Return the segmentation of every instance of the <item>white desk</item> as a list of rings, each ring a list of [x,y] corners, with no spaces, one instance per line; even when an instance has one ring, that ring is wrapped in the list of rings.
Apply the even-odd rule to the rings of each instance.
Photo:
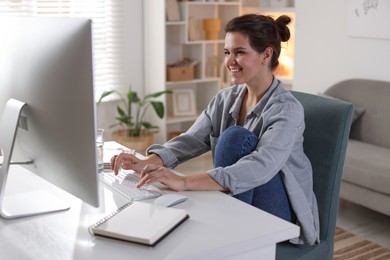
[[[11,184],[19,178],[25,181],[30,188],[39,187],[47,189],[68,201],[71,205],[70,210],[43,215],[12,220],[0,219],[0,254],[2,259],[111,259],[115,260],[124,259],[238,259],[275,259],[275,243],[299,236],[299,227],[271,215],[220,192],[182,192],[190,198],[174,207],[186,209],[191,217],[171,233],[154,247],[150,247],[107,238],[92,236],[88,231],[88,227],[123,204],[123,199],[118,195],[113,194],[110,190],[101,185],[102,204],[100,208],[94,208],[84,203],[70,194],[56,188],[33,175],[24,176],[10,176],[9,180]],[[21,188],[19,184],[12,189]]]

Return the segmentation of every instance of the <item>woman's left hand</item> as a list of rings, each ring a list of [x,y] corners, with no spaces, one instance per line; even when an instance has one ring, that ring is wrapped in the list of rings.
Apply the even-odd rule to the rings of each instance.
[[[185,176],[180,176],[174,173],[165,167],[158,165],[149,164],[142,168],[140,177],[141,179],[137,185],[137,188],[141,188],[143,185],[152,183],[159,182],[165,185],[169,188],[175,191],[181,191],[185,190]]]
[[[141,160],[138,158],[133,154],[123,153],[119,153],[121,154],[115,155],[110,159],[111,168],[114,172],[116,176],[122,167],[124,169],[127,170],[133,170],[140,173],[141,169],[148,163]]]

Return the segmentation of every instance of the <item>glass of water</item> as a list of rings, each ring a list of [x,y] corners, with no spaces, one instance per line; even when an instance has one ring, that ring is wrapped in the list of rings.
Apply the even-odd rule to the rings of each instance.
[[[104,138],[103,137],[104,129],[97,129],[96,141],[97,149],[98,167],[98,173],[103,172],[104,168],[103,151]]]

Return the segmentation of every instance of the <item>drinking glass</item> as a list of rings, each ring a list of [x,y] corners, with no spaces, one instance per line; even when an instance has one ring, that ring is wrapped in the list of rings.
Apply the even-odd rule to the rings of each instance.
[[[98,171],[99,173],[103,171],[104,169],[103,151],[104,138],[103,137],[104,129],[97,129],[96,143],[97,147],[98,168]]]

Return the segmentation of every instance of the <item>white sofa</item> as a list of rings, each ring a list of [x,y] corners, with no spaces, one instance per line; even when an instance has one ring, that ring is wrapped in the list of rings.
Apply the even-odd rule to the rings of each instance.
[[[362,79],[350,79],[335,84],[325,91],[325,95],[341,99],[350,102],[354,104],[355,112],[350,135],[342,178],[340,197],[344,199],[390,216],[390,82]]]

